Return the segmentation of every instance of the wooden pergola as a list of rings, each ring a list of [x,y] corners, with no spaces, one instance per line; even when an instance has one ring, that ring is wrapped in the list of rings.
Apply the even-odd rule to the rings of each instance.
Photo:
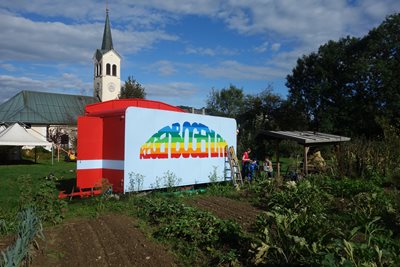
[[[291,140],[295,141],[299,144],[304,146],[304,154],[303,171],[306,176],[308,173],[308,162],[307,155],[309,150],[311,146],[324,145],[335,145],[336,150],[338,153],[340,149],[339,147],[340,143],[352,140],[348,137],[341,136],[323,133],[310,131],[261,131],[260,135],[277,141],[276,146],[276,159],[278,168],[277,169],[277,173],[278,177],[280,176],[279,157],[279,145],[280,141],[285,140]]]

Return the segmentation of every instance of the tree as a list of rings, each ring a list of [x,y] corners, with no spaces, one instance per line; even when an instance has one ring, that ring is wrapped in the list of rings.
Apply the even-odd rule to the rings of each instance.
[[[280,107],[282,100],[279,96],[274,94],[271,86],[269,86],[259,94],[251,95],[244,95],[243,90],[231,84],[228,89],[225,88],[220,90],[212,89],[207,100],[207,114],[230,117],[235,118],[237,122],[239,130],[238,141],[239,155],[248,147],[252,147],[254,154],[258,154],[259,158],[265,151],[264,143],[256,143],[256,136],[263,130],[269,130],[277,128],[277,119],[275,116]]]
[[[230,117],[235,118],[240,114],[244,102],[244,98],[243,89],[240,89],[233,85],[229,85],[231,86],[227,89],[224,88],[220,90],[212,89],[206,101],[207,105],[207,113],[214,115]]]
[[[131,76],[128,76],[128,80],[126,81],[125,82],[124,86],[121,87],[120,99],[137,98],[139,98],[144,99],[146,95],[145,88]]]
[[[400,114],[400,14],[395,14],[387,18],[379,27],[372,30],[363,38],[357,38],[351,37],[343,38],[338,41],[330,41],[319,48],[317,52],[306,55],[299,59],[291,74],[287,76],[287,85],[289,89],[289,95],[288,100],[289,104],[306,117],[309,122],[309,130],[326,131],[341,134],[347,134],[353,136],[377,137],[382,135],[382,128],[379,122],[382,118],[388,118],[393,124]]]
[[[288,100],[291,106],[296,108],[298,114],[304,114],[308,122],[308,126],[309,130],[334,132],[337,125],[342,125],[341,130],[349,123],[346,121],[348,113],[347,110],[349,97],[351,96],[352,91],[349,87],[352,82],[352,67],[356,54],[353,50],[350,57],[347,49],[353,47],[359,39],[347,37],[339,40],[338,42],[331,41],[320,47],[317,53],[312,53],[308,56],[304,56],[297,61],[297,65],[293,71],[292,75],[287,76],[287,85],[289,88],[289,95]]]

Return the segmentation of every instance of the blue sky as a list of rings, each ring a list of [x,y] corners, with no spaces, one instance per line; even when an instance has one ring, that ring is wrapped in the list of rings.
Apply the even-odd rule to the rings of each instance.
[[[329,40],[337,40],[348,35],[360,37],[381,23],[388,15],[400,12],[400,0],[334,0],[247,0],[108,0],[114,47],[122,57],[121,76],[122,84],[130,74],[145,87],[148,99],[163,101],[173,105],[187,105],[199,108],[206,105],[206,99],[212,88],[218,89],[227,88],[231,84],[243,89],[246,94],[256,94],[271,85],[275,93],[285,98],[287,94],[285,83],[286,76],[290,74],[298,58],[313,51]],[[22,90],[29,90],[88,95],[93,95],[93,54],[101,45],[105,16],[106,1],[83,0],[29,0],[0,1],[0,90],[0,104]]]

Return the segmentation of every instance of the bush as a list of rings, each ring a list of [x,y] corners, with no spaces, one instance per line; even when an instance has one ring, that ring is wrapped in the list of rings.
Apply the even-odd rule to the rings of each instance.
[[[19,180],[21,194],[20,195],[20,205],[21,209],[28,207],[35,207],[37,213],[40,218],[43,222],[48,222],[54,224],[60,223],[64,216],[64,210],[66,207],[66,201],[58,198],[58,191],[56,187],[56,182],[57,178],[50,174],[49,175],[41,179],[39,185],[38,183],[37,188],[32,188],[32,179],[30,175],[20,177]]]
[[[399,185],[400,169],[400,130],[384,121],[381,121],[380,123],[384,133],[382,140],[368,140],[361,138],[355,139],[342,145],[341,157],[339,159],[339,164],[344,175],[349,177],[364,178],[370,178],[376,176],[390,177],[395,184]]]
[[[36,157],[39,159],[51,159],[52,153],[52,152],[47,150],[43,147],[39,147],[36,147]],[[22,149],[22,153],[21,153],[23,158],[28,159],[34,160],[35,158],[35,148],[31,149]]]
[[[397,266],[400,262],[400,258],[397,252],[400,248],[400,244],[397,230],[400,223],[399,216],[400,210],[395,198],[383,190],[373,181],[343,179],[338,180],[327,177],[319,176],[309,180],[303,180],[297,183],[289,182],[282,186],[276,185],[276,191],[271,188],[273,184],[269,182],[268,194],[262,195],[259,201],[267,203],[267,212],[259,216],[257,222],[257,233],[258,239],[252,243],[253,263],[271,266],[295,266],[299,265],[308,266]]]

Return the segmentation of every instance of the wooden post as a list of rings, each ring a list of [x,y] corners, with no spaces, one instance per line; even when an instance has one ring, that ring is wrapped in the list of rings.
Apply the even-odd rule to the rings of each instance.
[[[279,148],[280,140],[277,140],[276,145],[276,169],[277,167],[276,174],[276,178],[279,178],[280,176],[280,165],[279,152]]]
[[[35,159],[35,163],[37,163],[37,154],[36,145],[34,148]]]
[[[305,145],[304,146],[304,156],[303,169],[304,175],[308,175],[308,160],[307,155],[310,148],[309,146]]]
[[[342,162],[340,158],[341,154],[341,148],[339,143],[338,142],[335,146],[335,151],[337,163],[338,170],[339,172],[339,176],[342,177],[343,177],[343,169]]]

